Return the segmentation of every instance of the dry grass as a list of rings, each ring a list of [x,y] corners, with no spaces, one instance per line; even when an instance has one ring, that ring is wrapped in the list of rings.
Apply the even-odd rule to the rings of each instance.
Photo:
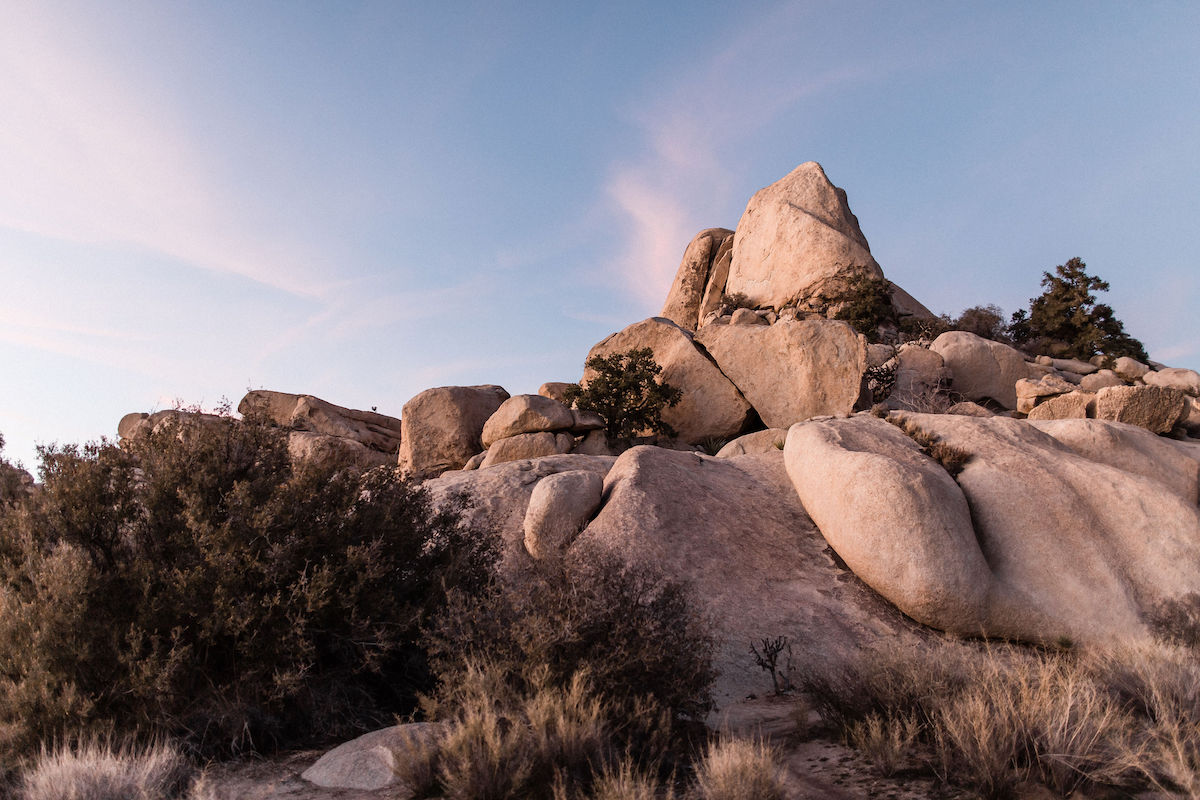
[[[626,760],[621,762],[618,766],[607,768],[597,776],[591,794],[591,800],[674,800],[675,796],[673,788],[669,786],[662,787],[654,775],[638,770]]]
[[[763,742],[731,738],[723,738],[710,744],[696,770],[696,795],[701,800],[783,800],[782,774],[774,750]]]
[[[804,683],[825,720],[833,725],[885,775],[896,772],[904,760],[924,764],[944,782],[968,787],[984,798],[1007,798],[1020,782],[1034,780],[1064,798],[1088,786],[1126,787],[1149,782],[1162,789],[1180,789],[1200,798],[1200,666],[1169,648],[1150,648],[1139,653],[1089,655],[1039,652],[1004,645],[944,647],[936,654],[893,648],[870,652],[856,664],[829,664],[809,674]]]
[[[532,678],[530,692],[515,692],[495,669],[470,663],[456,692],[454,713],[449,730],[426,761],[406,769],[403,779],[419,781],[433,772],[444,796],[450,800],[484,800],[513,797],[548,797],[591,784],[594,774],[602,771],[612,760],[610,713],[602,698],[593,693],[586,675],[578,672],[564,689],[549,684],[546,669]],[[426,777],[424,790],[433,782]]]
[[[921,721],[912,713],[904,713],[884,715],[872,713],[866,719],[851,723],[846,735],[850,744],[867,756],[878,774],[884,777],[892,777],[912,755],[922,729]]]
[[[130,745],[117,745],[97,739],[70,746],[61,746],[53,750],[43,750],[22,776],[17,793],[19,800],[163,800],[181,795],[192,772],[191,764],[171,744],[159,743],[140,748]]]

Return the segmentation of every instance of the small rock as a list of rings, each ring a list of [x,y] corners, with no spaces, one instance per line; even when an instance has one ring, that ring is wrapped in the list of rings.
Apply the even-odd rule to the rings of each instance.
[[[1102,389],[1097,393],[1095,418],[1132,424],[1160,434],[1169,433],[1185,414],[1187,395],[1180,389],[1152,386],[1115,386]]]
[[[1087,418],[1094,415],[1094,404],[1096,397],[1095,393],[1076,391],[1055,396],[1037,405],[1028,412],[1028,418],[1032,420],[1047,420],[1058,419]]]
[[[481,436],[483,447],[488,448],[498,440],[526,433],[549,432],[570,429],[576,421],[572,410],[560,402],[540,395],[525,395],[512,396],[503,402],[484,425]]]
[[[1102,369],[1094,373],[1083,377],[1080,382],[1080,387],[1085,391],[1096,392],[1103,388],[1110,386],[1119,386],[1125,383],[1113,370],[1107,369]]]
[[[408,723],[369,733],[338,746],[321,757],[301,775],[304,780],[324,788],[376,790],[401,784],[397,769],[397,759],[408,757],[419,757],[421,750],[433,743],[446,729],[444,723]]]
[[[1137,380],[1151,370],[1148,366],[1130,357],[1123,356],[1116,359],[1113,370],[1117,375],[1127,381]]]
[[[716,458],[729,458],[747,454],[768,453],[782,450],[787,434],[787,429],[774,428],[743,435],[725,444],[716,454]]]
[[[520,434],[493,442],[480,465],[481,469],[512,461],[569,453],[574,445],[574,438],[568,434],[547,432],[546,431]]]
[[[1075,386],[1057,375],[1051,374],[1038,380],[1024,379],[1016,381],[1015,388],[1017,399],[1017,412],[1029,414],[1042,398],[1065,394],[1075,390]]]
[[[1200,397],[1200,374],[1193,370],[1180,368],[1165,368],[1158,371],[1151,371],[1141,376],[1146,385],[1180,389],[1192,397]]]
[[[735,309],[731,317],[730,325],[754,325],[765,324],[765,322],[754,310],[747,308],[740,308]]]

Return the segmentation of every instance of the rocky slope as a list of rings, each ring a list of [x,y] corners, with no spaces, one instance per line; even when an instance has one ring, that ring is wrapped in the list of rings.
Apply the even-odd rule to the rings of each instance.
[[[870,345],[846,323],[826,317],[848,284],[884,276],[842,191],[811,161],[753,196],[736,230],[708,228],[688,244],[661,316],[633,323],[596,344],[589,356],[648,346],[683,400],[664,416],[680,438],[612,454],[603,438],[603,421],[562,404],[562,383],[546,383],[537,395],[511,396],[497,385],[427,389],[404,405],[400,419],[345,409],[308,396],[252,391],[238,409],[257,411],[291,432],[293,455],[363,466],[387,462],[426,482],[436,499],[470,498],[469,519],[500,533],[504,570],[517,570],[576,548],[602,548],[689,582],[720,639],[718,700],[724,708],[771,686],[748,656],[748,644],[764,637],[787,636],[801,652],[846,654],[882,641],[917,644],[937,635],[992,636],[1038,643],[1135,641],[1148,636],[1147,619],[1158,605],[1200,590],[1200,439],[1200,374],[1121,358],[1111,365],[1030,355],[965,332],[948,332],[931,341]],[[890,299],[898,316],[931,317],[921,304],[895,286]],[[133,414],[121,421],[121,436],[135,436],[157,417]],[[713,457],[696,446],[715,443],[729,442]]]

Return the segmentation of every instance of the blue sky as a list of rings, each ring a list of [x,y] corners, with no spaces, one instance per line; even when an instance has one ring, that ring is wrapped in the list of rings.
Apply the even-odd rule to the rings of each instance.
[[[635,3],[73,2],[0,0],[0,427],[9,457],[34,466],[34,444],[112,437],[121,414],[185,403],[211,406],[255,387],[311,393],[336,403],[398,415],[406,399],[429,386],[499,382],[513,393],[534,391],[545,380],[576,380],[590,345],[625,325],[658,312],[689,237],[706,226],[734,227],[750,195],[806,160],[818,160],[848,196],[885,274],[938,313],[993,302],[1011,313],[1039,292],[1040,273],[1077,255],[1113,286],[1106,299],[1155,359],[1200,369],[1200,224],[1200,3],[1083,3]]]

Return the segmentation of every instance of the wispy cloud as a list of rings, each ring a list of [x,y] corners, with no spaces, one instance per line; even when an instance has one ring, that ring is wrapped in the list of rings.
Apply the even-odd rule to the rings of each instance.
[[[662,302],[689,238],[704,227],[736,225],[737,219],[714,218],[734,189],[733,171],[728,165],[729,154],[758,130],[807,99],[871,78],[877,69],[860,54],[841,63],[798,62],[793,54],[806,52],[812,34],[804,23],[804,10],[788,4],[747,23],[705,61],[688,63],[677,75],[662,82],[632,110],[631,116],[643,133],[644,150],[612,166],[605,190],[627,231],[617,265],[628,291],[649,310]]]
[[[252,230],[239,214],[247,200],[236,187],[224,186],[213,176],[221,172],[176,112],[138,89],[137,77],[122,73],[105,53],[73,33],[78,28],[53,15],[48,4],[16,2],[5,5],[5,22],[0,28],[0,106],[5,112],[0,131],[0,226],[54,239],[92,243],[124,243],[210,270],[237,274],[295,295],[320,296],[324,290],[319,256]]]

